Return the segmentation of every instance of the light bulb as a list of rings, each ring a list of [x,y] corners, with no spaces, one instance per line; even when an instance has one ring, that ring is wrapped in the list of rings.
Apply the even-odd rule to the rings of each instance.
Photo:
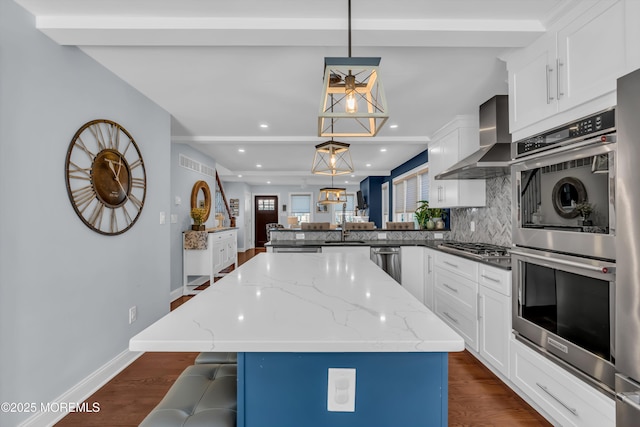
[[[349,71],[349,75],[345,76],[345,86],[346,100],[345,111],[348,113],[356,113],[358,109],[357,100],[356,96],[357,96],[356,90],[355,77]]]
[[[332,167],[335,167],[336,162],[336,158],[335,154],[332,154],[330,158],[330,163]]]

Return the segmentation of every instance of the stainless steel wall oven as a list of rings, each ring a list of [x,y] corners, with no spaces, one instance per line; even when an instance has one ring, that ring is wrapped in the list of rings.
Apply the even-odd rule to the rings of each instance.
[[[513,292],[513,328],[517,338],[612,395],[615,386],[616,244],[616,186],[617,140],[614,109],[609,109],[513,144],[511,156],[516,159],[512,167],[512,228],[514,247],[512,252]]]
[[[527,340],[554,357],[578,370],[580,375],[610,392],[614,389],[615,356],[615,263],[601,260],[524,248],[512,249],[513,292],[513,327],[518,338]]]
[[[513,203],[512,218],[513,241],[516,245],[594,257],[615,259],[615,217],[616,139],[614,118],[615,110],[608,110],[598,114],[514,144],[512,154],[519,156],[512,168]]]

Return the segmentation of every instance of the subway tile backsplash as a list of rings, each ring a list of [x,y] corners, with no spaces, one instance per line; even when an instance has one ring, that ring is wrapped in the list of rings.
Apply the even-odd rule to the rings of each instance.
[[[512,246],[511,223],[511,176],[506,176],[486,179],[486,206],[477,208],[457,208],[451,209],[451,239],[460,241],[489,243],[502,246]],[[471,231],[470,222],[475,221],[475,231]]]

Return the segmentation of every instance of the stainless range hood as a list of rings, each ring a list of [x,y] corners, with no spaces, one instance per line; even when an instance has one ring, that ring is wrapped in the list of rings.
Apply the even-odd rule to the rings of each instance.
[[[510,174],[511,150],[510,146],[511,136],[509,132],[508,95],[497,95],[481,105],[479,114],[480,142],[480,149],[474,153],[435,176],[435,180],[448,179],[484,179]]]

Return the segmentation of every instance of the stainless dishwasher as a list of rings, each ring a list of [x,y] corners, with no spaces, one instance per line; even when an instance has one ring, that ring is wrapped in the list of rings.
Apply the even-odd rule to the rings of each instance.
[[[394,247],[371,247],[370,254],[370,258],[381,268],[395,280],[400,283],[401,279],[400,268],[400,246]]]

